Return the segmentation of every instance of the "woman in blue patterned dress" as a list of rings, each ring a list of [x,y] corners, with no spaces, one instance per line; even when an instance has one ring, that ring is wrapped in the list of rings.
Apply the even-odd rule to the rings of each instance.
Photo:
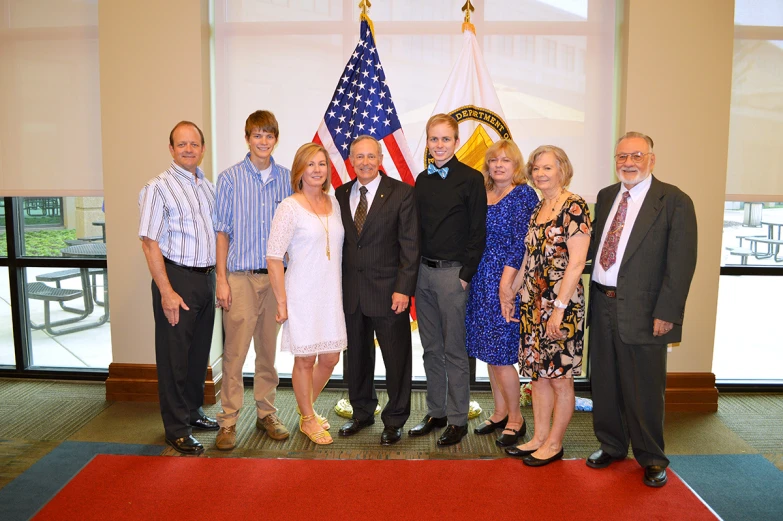
[[[466,308],[466,342],[468,354],[487,363],[494,401],[494,413],[473,432],[481,435],[494,433],[496,429],[505,428],[495,442],[500,446],[513,446],[524,433],[524,423],[519,406],[519,379],[513,364],[517,363],[520,337],[519,324],[505,321],[501,313],[499,292],[501,277],[508,280],[507,287],[513,280],[525,254],[525,238],[531,213],[538,203],[538,197],[533,189],[527,185],[523,171],[524,161],[518,148],[511,140],[501,140],[491,146],[485,154],[484,172],[488,203],[486,247],[477,271],[472,280]]]

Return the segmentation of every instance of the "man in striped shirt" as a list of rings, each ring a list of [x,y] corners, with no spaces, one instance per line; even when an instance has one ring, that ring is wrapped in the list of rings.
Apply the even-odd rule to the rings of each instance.
[[[275,365],[276,341],[279,326],[276,321],[277,302],[271,288],[266,265],[267,244],[274,212],[281,201],[292,194],[290,170],[276,163],[271,156],[280,135],[276,117],[270,111],[256,111],[246,119],[245,139],[250,151],[243,160],[221,173],[218,178],[215,229],[217,233],[217,302],[223,310],[224,340],[223,365],[223,381],[221,395],[222,410],[217,419],[220,427],[215,443],[218,450],[232,450],[236,443],[236,424],[243,401],[244,392],[242,370],[252,339],[255,351],[254,395],[257,415],[256,426],[273,439],[283,440],[289,437],[289,432],[277,416],[274,402],[279,381]]]
[[[204,135],[193,122],[181,121],[170,133],[169,148],[173,161],[166,171],[149,181],[141,191],[139,197],[140,217],[139,236],[152,278],[153,309],[155,320],[155,344],[159,397],[166,442],[179,452],[186,454],[201,454],[205,448],[192,436],[192,429],[217,430],[217,423],[203,412],[204,388],[212,336],[215,310],[215,235],[213,221],[215,202],[215,189],[198,166],[204,154]]]

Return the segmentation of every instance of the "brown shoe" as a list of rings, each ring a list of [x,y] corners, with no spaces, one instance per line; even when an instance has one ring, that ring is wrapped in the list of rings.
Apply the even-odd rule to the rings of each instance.
[[[278,441],[287,439],[290,434],[288,430],[280,420],[276,414],[272,413],[263,418],[258,418],[256,423],[257,429],[264,429],[269,437]]]
[[[228,427],[220,427],[219,431],[216,437],[215,445],[218,450],[233,450],[236,444],[236,425],[232,425]]]

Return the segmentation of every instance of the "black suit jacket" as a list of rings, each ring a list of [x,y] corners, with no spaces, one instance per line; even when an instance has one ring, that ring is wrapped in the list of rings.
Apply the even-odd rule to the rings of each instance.
[[[394,292],[414,296],[420,260],[419,253],[419,226],[413,190],[411,186],[381,174],[381,180],[360,235],[355,228],[350,206],[350,194],[356,179],[335,189],[335,195],[340,205],[345,234],[343,246],[343,297],[344,311],[349,314],[360,308],[365,316],[380,316],[393,315],[391,297]]]
[[[617,285],[617,309],[619,334],[625,344],[667,344],[681,341],[685,304],[696,265],[697,253],[697,223],[693,203],[689,196],[673,185],[661,182],[653,176],[651,185],[633,226],[619,269]],[[622,184],[618,183],[601,190],[597,197],[589,257],[595,267],[598,248],[613,204]],[[660,337],[653,336],[653,318],[674,323],[673,330]]]

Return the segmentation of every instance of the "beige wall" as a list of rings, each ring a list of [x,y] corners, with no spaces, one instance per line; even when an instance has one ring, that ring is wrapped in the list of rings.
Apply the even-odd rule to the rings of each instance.
[[[171,160],[168,148],[168,135],[174,124],[183,119],[192,120],[204,130],[207,144],[211,142],[208,35],[208,0],[169,0],[162,2],[155,0],[102,0],[99,5],[99,45],[104,184],[106,206],[108,267],[111,301],[112,349],[114,363],[154,364],[154,326],[151,308],[150,277],[138,238],[138,193],[147,181],[167,168]],[[208,177],[212,177],[210,151],[208,145],[203,165]]]
[[[697,268],[686,307],[683,342],[669,356],[669,372],[711,372],[719,278],[724,197],[725,193],[732,63],[734,2],[730,0],[625,0],[625,83],[621,93],[620,132],[635,130],[649,134],[655,140],[656,162],[655,176],[664,181],[675,184],[691,196],[695,205],[699,227]]]

